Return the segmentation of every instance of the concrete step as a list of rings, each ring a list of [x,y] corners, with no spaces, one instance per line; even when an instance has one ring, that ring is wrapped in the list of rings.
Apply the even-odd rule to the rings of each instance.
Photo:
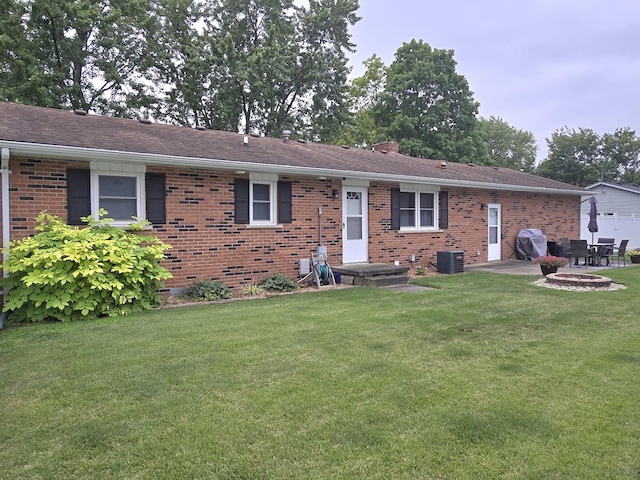
[[[409,279],[408,272],[410,267],[385,264],[352,264],[348,265],[340,265],[333,267],[333,271],[341,274],[342,283],[363,286],[373,286],[378,287],[396,285],[404,285],[408,283]]]
[[[408,275],[379,275],[371,277],[357,277],[363,281],[362,285],[365,286],[382,287],[387,286],[404,285],[408,283],[409,279]]]

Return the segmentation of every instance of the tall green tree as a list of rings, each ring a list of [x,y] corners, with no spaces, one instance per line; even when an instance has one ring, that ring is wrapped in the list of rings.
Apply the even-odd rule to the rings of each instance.
[[[457,72],[452,50],[433,49],[421,40],[402,44],[395,54],[395,59],[388,69],[386,87],[375,110],[375,120],[387,138],[399,141],[401,152],[413,156],[458,161],[486,163],[486,151],[477,130],[478,103],[474,99],[466,79]]]
[[[157,118],[171,123],[225,130],[236,130],[240,110],[240,105],[237,97],[230,95],[226,82],[228,77],[227,68],[218,44],[211,40],[216,38],[217,27],[212,26],[213,5],[195,0],[158,0],[154,11],[158,22],[158,33],[155,39],[155,55],[149,59],[147,70],[151,84],[148,90],[150,96],[155,99],[153,115]]]
[[[340,135],[343,123],[349,118],[349,111],[347,77],[350,70],[348,66],[347,52],[354,52],[355,46],[351,41],[349,28],[360,20],[356,13],[359,7],[358,0],[310,0],[308,9],[303,10],[302,19],[302,30],[303,40],[299,54],[302,60],[298,67],[298,73],[308,86],[308,91],[304,96],[310,99],[307,109],[307,114],[300,117],[296,122],[295,128],[301,131],[306,131],[306,137],[331,143]]]
[[[537,173],[546,177],[581,186],[586,186],[601,180],[613,181],[625,183],[635,183],[638,178],[639,169],[640,141],[633,131],[627,128],[623,129],[618,129],[612,134],[599,135],[591,129],[581,128],[577,130],[564,128],[553,133],[551,138],[547,140],[549,151],[547,158],[538,166]]]
[[[153,33],[152,25],[154,21],[149,0],[16,0],[15,5],[19,7],[12,16],[19,15],[22,32],[17,38],[16,53],[29,67],[21,69],[21,62],[14,62],[20,74],[26,76],[22,85],[16,83],[17,77],[9,78],[7,84],[2,85],[2,90],[11,92],[14,100],[26,103],[55,107],[70,107],[114,113],[124,113],[131,92],[136,91],[141,74],[138,67],[149,53],[147,41]]]
[[[346,53],[353,49],[348,28],[356,22],[357,0],[328,0],[310,1],[308,7],[299,6],[292,0],[210,0],[205,6],[196,0],[160,0],[159,16],[162,27],[159,43],[163,52],[154,63],[154,83],[164,86],[164,99],[158,104],[157,115],[161,118],[187,125],[203,125],[210,128],[256,132],[267,135],[280,135],[284,129],[293,130],[310,139],[328,141],[336,137],[348,115],[346,78],[348,71]]]
[[[488,154],[487,163],[491,165],[519,170],[531,173],[535,172],[535,167],[537,148],[534,135],[530,132],[517,129],[498,117],[491,116],[487,119],[480,116],[478,126],[479,132]]]
[[[22,20],[26,13],[24,5],[14,0],[0,0],[0,100],[7,101],[19,101],[31,88],[29,81],[35,61],[30,55],[26,33],[26,28]],[[30,96],[35,97],[38,93],[32,91]]]
[[[386,84],[386,67],[380,57],[375,54],[363,62],[366,72],[360,77],[355,78],[350,82],[348,97],[351,116],[344,124],[340,135],[335,143],[362,148],[369,148],[380,140],[380,134],[374,116],[374,109],[377,104]]]
[[[617,129],[613,134],[605,133],[602,138],[602,151],[603,157],[610,163],[603,167],[601,171],[604,172],[601,177],[604,179],[607,169],[612,169],[616,172],[617,182],[624,184],[640,185],[640,137],[637,136],[635,131],[627,127]]]

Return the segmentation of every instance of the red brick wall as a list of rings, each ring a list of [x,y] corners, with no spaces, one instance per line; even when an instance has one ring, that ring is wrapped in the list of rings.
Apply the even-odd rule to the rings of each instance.
[[[164,264],[175,277],[165,283],[168,288],[177,288],[189,285],[200,279],[218,279],[233,287],[259,282],[268,273],[283,273],[297,278],[299,259],[308,259],[317,248],[319,237],[318,207],[322,207],[322,235],[332,266],[341,263],[342,253],[341,180],[320,180],[303,177],[279,177],[293,183],[293,223],[277,228],[258,228],[235,224],[233,199],[234,179],[239,176],[229,172],[149,167],[146,171],[166,174],[167,200],[167,224],[153,227],[152,234],[172,245]],[[575,237],[579,235],[579,197],[549,196],[536,194],[475,190],[449,189],[449,228],[440,232],[407,234],[390,230],[390,188],[398,186],[392,183],[371,183],[369,190],[369,204],[370,262],[390,263],[396,260],[407,266],[410,254],[418,256],[416,264],[425,265],[430,261],[435,263],[437,250],[460,249],[465,250],[465,263],[485,262],[487,255],[487,209],[481,210],[480,203],[498,203],[502,205],[502,259],[515,258],[515,237],[521,228],[540,228],[551,241],[562,236]],[[33,233],[35,217],[43,210],[66,219],[66,167],[82,168],[90,165],[60,161],[12,159],[10,184],[11,238],[16,239]],[[338,189],[340,199],[334,199],[331,192]]]
[[[446,188],[449,197],[448,228],[437,232],[421,233],[404,233],[390,230],[389,212],[390,208],[389,188],[398,186],[394,184],[372,183],[369,189],[370,219],[370,262],[389,262],[397,260],[404,265],[413,265],[408,262],[410,255],[416,255],[415,265],[427,266],[429,262],[436,263],[436,253],[440,250],[463,250],[466,264],[487,262],[488,213],[486,204],[501,204],[502,224],[501,238],[502,244],[501,256],[503,260],[516,258],[516,236],[522,228],[540,228],[549,240],[557,240],[561,237],[578,238],[580,230],[580,196],[553,196],[530,193],[482,190],[469,190],[458,188]],[[485,208],[480,207],[484,202]]]

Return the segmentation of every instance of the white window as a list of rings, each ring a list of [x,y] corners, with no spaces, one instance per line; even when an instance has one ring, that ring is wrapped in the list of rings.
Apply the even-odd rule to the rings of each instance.
[[[276,222],[276,206],[277,176],[266,174],[250,174],[249,203],[250,224],[259,225],[274,225]]]
[[[92,216],[97,219],[99,210],[103,209],[107,211],[107,217],[114,220],[112,225],[119,226],[126,226],[136,221],[132,217],[145,218],[145,201],[144,196],[145,166],[140,166],[106,162],[91,162],[91,174]]]
[[[438,225],[437,212],[437,192],[433,191],[428,191],[423,188],[401,186],[400,197],[400,228],[403,230],[436,230]]]

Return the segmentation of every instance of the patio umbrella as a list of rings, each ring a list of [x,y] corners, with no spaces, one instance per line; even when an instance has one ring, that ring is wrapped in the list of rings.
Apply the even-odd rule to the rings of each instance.
[[[592,234],[592,245],[594,242],[593,233],[598,232],[597,211],[597,201],[596,197],[592,195],[590,199],[590,210],[589,217],[590,219],[588,225],[588,229]]]

